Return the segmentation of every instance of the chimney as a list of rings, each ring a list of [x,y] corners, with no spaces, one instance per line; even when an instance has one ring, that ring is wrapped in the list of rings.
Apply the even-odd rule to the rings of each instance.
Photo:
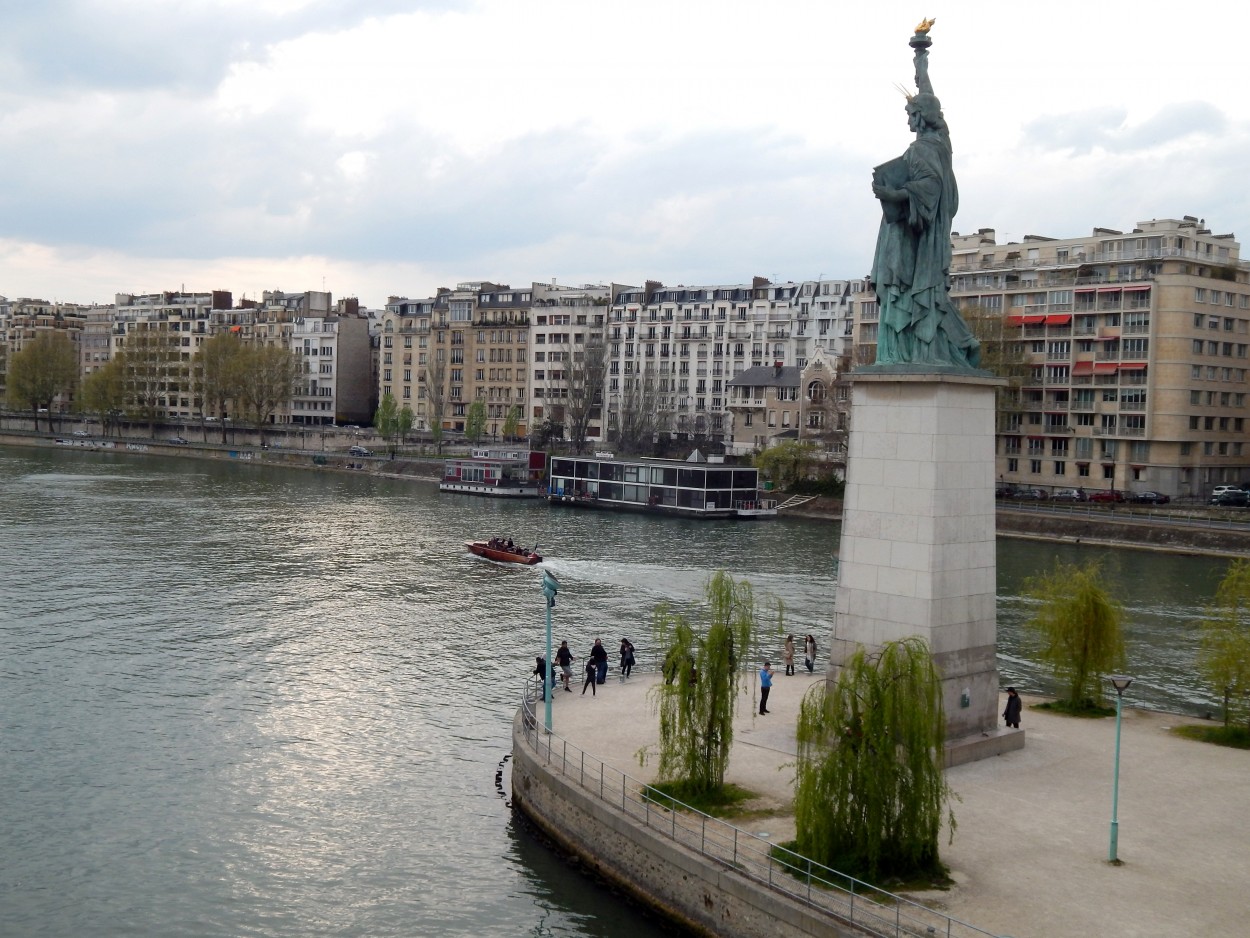
[[[780,379],[782,371],[783,365],[782,361],[777,360],[774,364],[775,369],[775,373],[774,377],[777,379]]]

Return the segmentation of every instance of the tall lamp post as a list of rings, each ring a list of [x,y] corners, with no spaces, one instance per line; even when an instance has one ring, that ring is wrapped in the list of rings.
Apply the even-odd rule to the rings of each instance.
[[[552,663],[552,634],[551,611],[556,602],[556,598],[560,585],[557,579],[549,572],[544,569],[542,585],[542,590],[546,598],[546,655],[545,660],[546,674],[541,675],[545,705],[545,728],[549,734],[552,730],[552,701],[554,686]]]
[[[1123,675],[1112,675],[1108,677],[1117,692],[1116,727],[1112,813],[1110,829],[1109,863],[1120,864],[1117,854],[1118,846],[1118,789],[1120,754],[1122,704],[1124,691],[1132,684],[1133,678]]]

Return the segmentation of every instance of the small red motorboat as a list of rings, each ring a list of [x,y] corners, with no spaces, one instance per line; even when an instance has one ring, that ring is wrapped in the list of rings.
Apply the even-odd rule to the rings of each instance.
[[[487,541],[480,541],[467,542],[465,546],[472,554],[496,561],[529,565],[537,564],[544,559],[535,550],[513,545],[511,540],[494,538]]]

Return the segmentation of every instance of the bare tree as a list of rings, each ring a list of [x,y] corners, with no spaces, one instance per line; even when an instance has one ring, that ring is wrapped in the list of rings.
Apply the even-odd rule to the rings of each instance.
[[[962,314],[970,329],[981,345],[980,367],[1008,381],[1007,385],[995,387],[996,421],[999,429],[1003,430],[1007,413],[1014,409],[1030,369],[1019,334],[1019,328],[1009,325],[1000,312],[978,306],[962,309]]]
[[[158,422],[167,415],[167,403],[172,391],[178,387],[184,369],[180,360],[180,346],[176,337],[147,323],[136,323],[134,328],[127,333],[122,350],[125,395],[128,408],[134,417],[148,424],[151,436],[155,438]]]
[[[644,372],[623,376],[617,405],[612,414],[613,436],[618,446],[626,453],[648,453],[653,449],[657,432],[668,432],[666,416],[658,413],[657,385],[653,369],[648,369]]]
[[[604,343],[594,335],[585,344],[578,342],[566,343],[548,354],[545,383],[545,412],[548,420],[563,425],[565,436],[577,454],[584,453],[592,425],[597,424],[602,435],[603,405],[607,366]]]
[[[425,391],[429,427],[436,450],[440,453],[443,431],[443,421],[445,416],[447,400],[446,393],[446,363],[440,356],[443,350],[437,349],[430,352],[431,359],[420,375],[421,384]]]

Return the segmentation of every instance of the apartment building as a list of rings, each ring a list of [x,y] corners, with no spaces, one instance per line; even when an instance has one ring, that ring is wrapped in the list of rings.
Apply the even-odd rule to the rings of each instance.
[[[607,366],[604,335],[612,289],[610,285],[561,286],[553,282],[549,284],[534,282],[532,286],[531,366],[529,370],[527,392],[530,403],[529,425],[536,428],[548,425],[552,431],[571,439],[600,442],[606,438],[604,399]]]
[[[391,296],[382,315],[379,356],[379,395],[392,394],[400,406],[412,406],[415,429],[427,430],[436,425],[448,431],[464,432],[469,405],[479,400],[486,406],[488,434],[499,437],[511,411],[516,410],[518,438],[528,433],[527,397],[532,291],[484,281],[458,283],[455,289],[440,288],[435,297],[419,300]]]
[[[998,245],[992,228],[952,237],[951,294],[966,319],[999,322],[1002,358],[1012,362],[1015,376],[1000,398],[996,469],[1000,482],[1030,486],[1163,492],[1173,497],[1204,497],[1213,485],[1250,479],[1250,270],[1232,234],[1214,234],[1200,218],[1145,220],[1129,231],[1095,227],[1089,236],[1060,239],[1029,235],[1019,242]],[[866,304],[857,327],[863,351],[856,360],[872,361],[877,311]]]
[[[802,369],[818,348],[834,361],[850,356],[856,307],[866,286],[865,281],[827,280],[777,283],[757,277],[749,284],[669,288],[650,280],[642,287],[614,286],[607,328],[609,422],[622,423],[631,411],[641,409],[656,414],[653,432],[656,438],[707,444],[729,444],[733,437],[727,382],[748,369],[779,365]]]

